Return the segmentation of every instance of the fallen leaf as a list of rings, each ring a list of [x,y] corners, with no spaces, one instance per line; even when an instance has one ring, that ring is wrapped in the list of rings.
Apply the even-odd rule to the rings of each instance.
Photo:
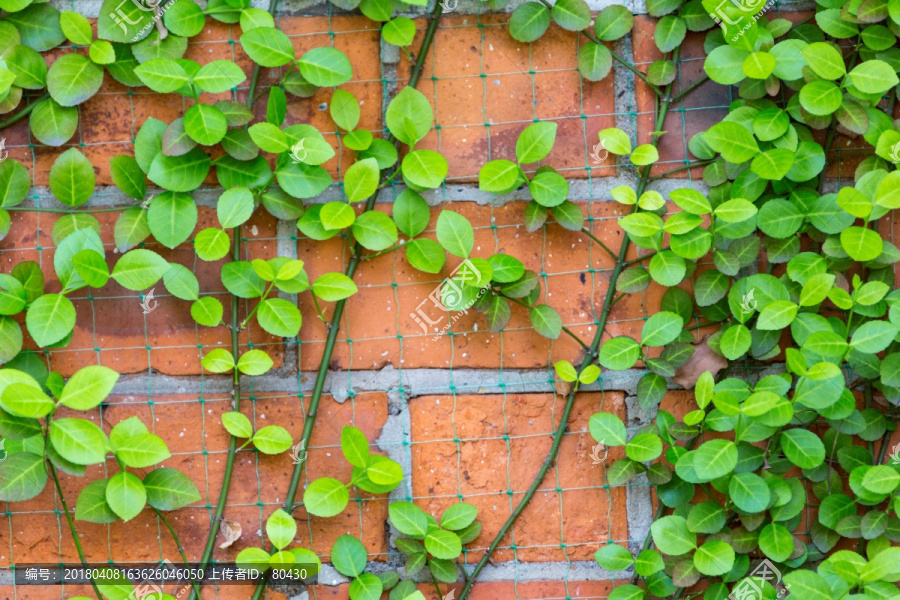
[[[709,333],[696,344],[692,357],[683,365],[677,369],[672,381],[686,389],[693,389],[699,377],[705,372],[709,371],[715,377],[720,370],[728,366],[728,361],[724,357],[713,352],[708,345]]]
[[[239,522],[223,519],[219,529],[224,539],[223,543],[219,545],[219,549],[225,549],[229,547],[242,536],[242,528]]]
[[[559,380],[554,382],[554,387],[556,394],[563,397],[567,397],[571,391],[573,387],[573,383],[565,381]]]

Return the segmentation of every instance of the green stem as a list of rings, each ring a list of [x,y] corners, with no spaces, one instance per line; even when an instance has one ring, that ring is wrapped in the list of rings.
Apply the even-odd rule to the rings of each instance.
[[[552,445],[537,474],[520,502],[495,537],[474,569],[468,581],[460,593],[459,600],[464,600],[468,595],[478,576],[512,526],[527,506],[554,462],[559,450],[578,389],[577,383],[568,395]],[[629,245],[629,237],[626,231],[623,237],[615,268],[610,278],[609,285],[603,305],[594,339],[579,368],[579,374],[593,362],[598,353],[603,332],[605,328],[615,296],[616,281],[625,267],[625,258]],[[662,100],[657,111],[656,130],[660,132],[670,106],[670,101]],[[643,170],[636,193],[638,197],[644,192],[649,181],[651,165],[647,165]],[[651,142],[654,147],[658,145],[661,136],[655,136]]]
[[[674,96],[672,98],[672,103],[677,102],[692,92],[707,81],[709,80],[709,75],[704,75],[704,76]]]
[[[230,435],[228,454],[222,480],[222,484],[214,515],[210,525],[210,530],[200,563],[201,567],[205,569],[211,560],[217,536],[224,512],[230,487],[237,447],[237,437]],[[232,294],[231,303],[231,330],[232,354],[236,365],[239,357],[238,298]],[[234,410],[240,412],[240,369],[233,368],[233,386],[232,393],[234,400]],[[232,261],[236,262],[240,260],[241,225],[233,229],[234,245],[232,255]],[[189,600],[200,599],[199,590],[192,590]]]
[[[694,161],[686,165],[673,169],[652,177],[650,181],[655,181],[666,177],[675,173],[707,165],[713,163],[717,159],[711,159],[707,160]]]
[[[327,325],[328,323],[324,316],[324,314],[318,302],[316,294],[310,289],[310,293],[316,310],[321,321]]]
[[[239,330],[243,330],[251,318],[259,308],[274,287],[274,281],[269,283],[269,285],[254,308],[251,311],[243,320],[240,324]],[[234,356],[236,362],[238,357]]]
[[[403,247],[403,244],[397,244],[383,250],[370,254],[363,256],[360,260],[370,260],[381,256],[397,250]]]
[[[42,101],[50,97],[49,93],[45,93],[39,98],[19,111],[19,112],[8,119],[0,123],[0,130],[4,129],[19,121],[26,116]]]
[[[584,342],[572,331],[566,326],[562,326],[562,331],[568,335],[578,343],[585,351],[590,351],[590,347]],[[533,307],[526,303],[516,298],[512,298],[501,294],[503,298],[504,298],[526,308],[530,309]]]
[[[658,252],[654,251],[648,254],[640,256],[638,258],[625,262],[626,267],[635,264],[639,263],[645,260],[653,257]]]
[[[614,252],[603,242],[598,238],[593,235],[587,228],[582,228],[581,231],[608,253],[610,257],[614,259],[614,260],[618,258],[618,255]]]
[[[189,569],[190,565],[183,546],[177,533],[163,512],[158,509],[154,508],[154,511],[167,529],[172,537],[182,558],[184,565]],[[195,582],[191,580],[191,585],[198,596],[200,593],[199,585]]]
[[[301,438],[302,447],[308,449],[326,379],[338,332],[341,319],[347,300],[340,300],[335,305],[314,387],[312,392]],[[443,9],[443,4],[437,1],[429,18],[428,27],[424,36],[419,54],[409,80],[409,86],[415,89],[421,76],[425,59],[431,46]],[[287,493],[282,508],[290,514],[295,507],[295,500],[306,461],[300,461],[293,469]],[[352,279],[361,260],[363,247],[355,241],[350,261],[345,272],[346,276]],[[262,583],[255,588],[252,600],[260,600],[266,585]],[[374,209],[377,194],[374,194],[367,200],[365,210],[370,211]]]
[[[51,475],[61,504],[78,554],[82,564],[86,569],[87,563],[79,538],[79,537],[72,518],[62,490],[57,471],[52,461],[47,461],[49,466]],[[98,599],[101,600],[100,590],[92,579],[91,584]]]

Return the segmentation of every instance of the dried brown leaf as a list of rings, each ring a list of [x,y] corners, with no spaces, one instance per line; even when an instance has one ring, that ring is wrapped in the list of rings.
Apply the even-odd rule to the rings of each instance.
[[[701,375],[708,370],[715,377],[720,370],[728,366],[728,361],[724,357],[713,352],[708,345],[709,335],[705,335],[695,346],[694,354],[686,363],[677,369],[673,378],[673,382],[687,389],[692,389]]]
[[[220,526],[220,532],[224,540],[219,546],[219,549],[225,549],[229,547],[242,536],[242,528],[239,522],[223,519]]]

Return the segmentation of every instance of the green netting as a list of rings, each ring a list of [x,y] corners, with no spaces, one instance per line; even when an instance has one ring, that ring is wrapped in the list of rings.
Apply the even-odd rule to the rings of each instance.
[[[350,303],[342,321],[331,379],[348,389],[342,405],[326,397],[316,423],[304,483],[334,467],[339,445],[316,443],[316,437],[334,437],[346,423],[378,431],[387,418],[396,428],[378,444],[413,469],[392,497],[420,502],[465,500],[477,504],[491,523],[501,522],[517,505],[539,463],[514,462],[524,444],[546,445],[565,403],[561,396],[548,403],[550,416],[545,430],[520,433],[509,424],[523,394],[553,390],[553,373],[548,362],[577,358],[573,344],[559,348],[565,340],[534,349],[522,343],[529,327],[513,325],[495,336],[475,327],[471,316],[450,324],[445,364],[420,364],[426,335],[417,332],[402,301],[406,290],[417,289],[422,300],[441,278],[411,280],[397,254],[377,262],[383,281],[375,281],[366,262],[359,268],[369,285],[363,292],[391,300],[391,308]],[[442,20],[420,88],[434,103],[436,120],[435,148],[450,155],[483,139],[484,150],[451,162],[451,177],[433,198],[438,206],[458,209],[479,194],[472,184],[480,164],[511,150],[501,142],[504,131],[517,131],[534,120],[551,118],[565,127],[567,149],[578,148],[583,164],[567,163],[557,168],[578,182],[589,217],[588,228],[596,234],[615,230],[616,212],[607,210],[609,176],[623,174],[589,159],[599,129],[618,126],[646,133],[653,113],[638,111],[632,74],[616,65],[608,109],[596,109],[598,84],[584,83],[573,66],[579,37],[556,31],[567,43],[553,45],[553,52],[569,52],[563,67],[546,68],[546,41],[512,52],[505,21],[495,16],[448,14]],[[117,397],[98,414],[103,426],[112,411],[116,420],[138,413],[169,445],[174,457],[164,463],[185,470],[197,483],[205,500],[169,515],[192,560],[199,558],[218,494],[228,445],[218,417],[230,407],[229,385],[201,373],[180,378],[162,373],[166,358],[174,355],[198,368],[203,352],[214,347],[197,325],[190,345],[158,341],[168,324],[158,316],[174,311],[186,314],[187,304],[158,292],[159,311],[144,315],[138,309],[145,296],[95,290],[72,295],[80,307],[78,325],[91,329],[89,343],[42,353],[51,365],[117,364],[118,358],[138,352],[147,357],[138,374],[125,377],[128,395]],[[582,584],[602,570],[589,562],[593,549],[606,542],[642,543],[622,528],[626,491],[603,484],[605,465],[590,464],[592,440],[586,431],[586,416],[601,409],[624,407],[624,394],[589,393],[576,402],[578,417],[547,480],[498,550],[503,565],[484,579],[511,582],[516,597],[605,598],[613,584]],[[549,304],[565,300],[577,276],[587,276],[589,307],[564,323],[589,341],[599,321],[598,309],[612,264],[579,232],[563,232],[554,224],[531,235],[510,220],[500,203],[487,205],[484,219],[472,224],[494,244],[480,252],[499,252],[511,240],[528,237],[522,248],[538,248],[539,272]],[[261,392],[258,380],[246,378],[242,402],[257,425],[279,423],[298,437],[325,337],[303,337],[283,343],[260,339],[252,328],[243,344],[281,354],[284,363]],[[4,506],[0,563],[77,561],[57,495],[46,491],[37,500]],[[243,523],[244,536],[238,545],[257,545],[267,516],[283,501],[291,462],[244,451],[238,455],[225,517]],[[297,543],[325,555],[339,530],[360,536],[369,546],[371,559],[397,568],[403,556],[390,546],[384,522],[387,502],[384,496],[356,495],[356,514],[337,525],[316,520],[301,525]],[[78,522],[83,538],[105,537],[106,556],[89,556],[89,561],[128,561],[131,545],[152,547],[155,559],[179,560],[164,524],[146,511],[130,525],[101,526]],[[665,170],[687,164],[687,131],[704,129],[723,113],[732,97],[721,87],[718,96],[696,95],[672,107],[668,143],[677,140],[681,158],[662,157]],[[15,231],[27,223],[24,213],[15,213],[12,234],[0,244],[0,258],[8,265],[30,257],[52,270],[51,213],[35,212],[33,244]],[[435,395],[452,404],[449,437],[416,439],[407,413],[393,414],[397,407]],[[465,470],[477,449],[489,442],[497,442],[511,459],[490,477],[500,491],[471,492]],[[103,92],[93,102],[115,102],[114,96],[127,96],[130,139],[90,141],[80,124],[75,144],[91,157],[92,149],[115,144],[115,153],[127,153],[143,118],[137,115],[134,99],[146,92]],[[434,444],[450,444],[455,481],[431,494],[427,471],[416,470],[418,456]],[[290,223],[271,235],[245,235],[242,253],[249,261],[263,246],[302,249],[321,244],[304,239]],[[467,435],[473,419],[463,396],[485,394],[483,403],[502,417],[493,436]],[[472,108],[445,98],[440,90],[464,79],[480,90],[482,105],[471,120]],[[324,30],[290,37],[310,37],[317,46],[345,35],[373,32],[371,21],[368,28],[333,29],[333,19],[344,19],[328,4]],[[353,81],[354,85],[379,84],[382,97],[406,82],[405,59],[398,66],[381,62],[381,80]],[[488,104],[505,85],[516,91],[501,103],[526,106],[523,116],[503,121]],[[394,333],[353,338],[351,332],[373,319],[390,323]],[[558,267],[569,250],[559,241],[586,246],[585,261],[576,268]],[[115,330],[142,318],[140,340],[117,346]],[[361,372],[380,369],[393,364],[392,382],[361,386]],[[594,532],[569,531],[565,524],[588,512],[599,524]],[[471,344],[486,344],[494,361],[489,369],[468,357]],[[495,526],[463,552],[474,564],[496,531]],[[90,207],[107,207],[121,198],[111,187],[96,192]],[[48,150],[29,140],[30,170],[37,173]],[[206,588],[209,597],[249,597],[249,588]],[[646,317],[658,308],[645,293],[627,309]],[[70,510],[84,481],[66,476],[63,481]],[[36,588],[41,598],[67,597],[90,590]],[[35,188],[31,197],[36,207],[57,206],[45,188]],[[643,321],[640,317],[623,318],[624,308],[610,318],[609,330]],[[455,54],[457,38],[478,39],[470,57]],[[450,71],[464,59],[477,64],[477,74],[453,75]],[[485,57],[501,54],[509,65],[486,73]],[[355,362],[357,355],[373,356],[372,347],[387,348],[371,366]],[[606,505],[585,504],[578,492],[595,491]],[[701,57],[681,59],[680,68],[697,74]],[[34,597],[33,589],[1,588],[12,598]],[[190,44],[228,44],[235,59],[235,25],[226,40]],[[291,99],[291,104],[315,113],[314,99]],[[551,569],[537,573],[536,555],[550,557]],[[578,478],[586,467],[598,471],[588,486]],[[194,196],[213,200],[215,188],[204,187]],[[437,369],[432,377],[422,375],[408,364]],[[537,591],[533,579],[556,581],[548,588]],[[346,242],[337,256],[343,265],[350,257]],[[327,588],[313,588],[312,597],[331,597]],[[679,185],[694,184],[693,173],[685,171]],[[638,415],[629,412],[629,427],[638,427]],[[113,122],[91,125],[104,133]],[[195,256],[188,264],[195,270],[201,263]],[[116,312],[125,302],[132,311]],[[218,293],[226,307],[230,296]],[[571,105],[564,93],[578,97]],[[632,483],[631,491],[649,484]],[[683,89],[694,78],[679,81]]]

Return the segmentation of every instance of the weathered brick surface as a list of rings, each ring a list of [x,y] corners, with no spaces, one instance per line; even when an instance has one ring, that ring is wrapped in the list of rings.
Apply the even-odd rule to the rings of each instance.
[[[476,563],[535,477],[552,443],[552,433],[558,425],[565,399],[549,394],[495,395],[426,396],[411,400],[412,432],[412,472],[414,500],[424,509],[437,517],[448,506],[461,499],[478,506],[483,529],[481,536],[470,544],[465,558]],[[590,560],[598,542],[627,539],[624,489],[604,487],[606,463],[594,466],[590,455],[595,442],[587,431],[588,417],[601,409],[624,417],[624,396],[622,392],[580,394],[576,400],[560,450],[560,458],[550,470],[513,530],[513,538],[507,535],[493,560],[547,561]],[[608,462],[620,457],[621,449],[610,449]]]
[[[158,307],[149,313],[143,314],[139,293],[125,289],[111,279],[102,289],[86,288],[70,294],[78,315],[72,341],[66,348],[50,355],[51,367],[68,376],[83,366],[100,363],[124,373],[140,372],[151,368],[166,374],[181,375],[199,374],[201,353],[211,348],[230,344],[231,334],[225,327],[204,327],[196,325],[190,314],[190,302],[168,295],[161,279],[153,288]],[[50,235],[58,216],[50,213],[14,212],[12,218],[12,227],[0,253],[0,265],[7,274],[18,262],[29,260],[37,262],[42,266],[48,292],[58,292],[60,287],[53,265],[55,249]],[[168,261],[180,263],[193,271],[199,280],[201,294],[217,293],[227,312],[230,308],[229,297],[220,279],[221,266],[228,260],[206,262],[196,258],[190,240],[171,251],[150,237],[144,247],[156,251]],[[260,209],[244,228],[244,256],[255,258],[271,258],[276,256],[276,226],[273,218]],[[263,331],[254,321],[241,335],[242,346],[252,343],[267,349],[277,366],[281,364],[282,349],[276,338]],[[97,213],[110,271],[120,256],[113,241],[113,229],[119,213]],[[215,210],[200,206],[196,231],[218,225]],[[248,304],[242,301],[239,309],[246,315]],[[24,327],[24,317],[20,315],[20,321]]]

